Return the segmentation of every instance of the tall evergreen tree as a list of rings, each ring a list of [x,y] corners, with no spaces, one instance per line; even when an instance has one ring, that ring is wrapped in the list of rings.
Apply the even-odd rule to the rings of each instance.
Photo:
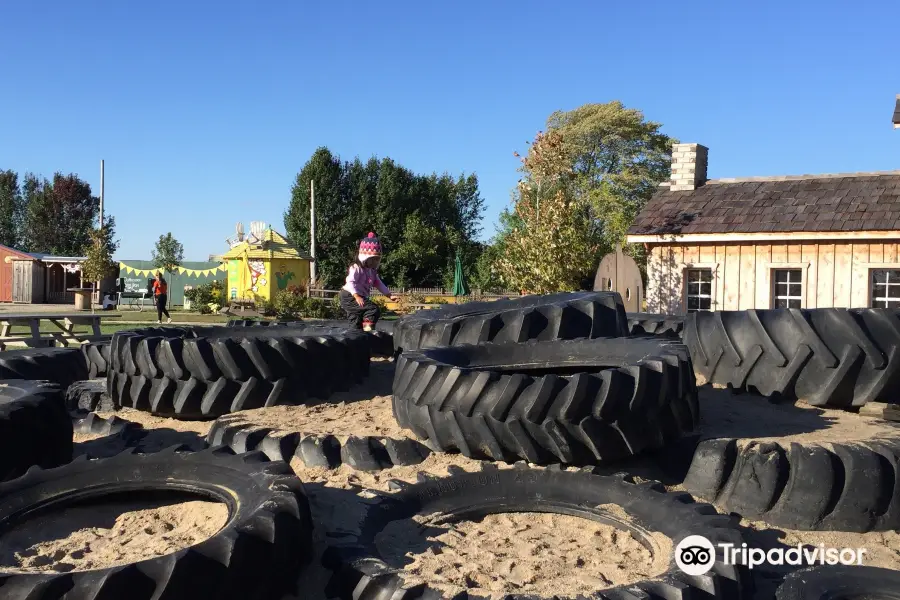
[[[319,275],[329,287],[340,285],[360,239],[372,230],[378,234],[385,249],[382,271],[385,280],[393,286],[442,286],[451,267],[457,247],[461,250],[465,268],[473,269],[481,246],[475,243],[484,209],[476,177],[472,175],[454,178],[447,174],[418,175],[389,158],[372,158],[363,163],[359,158],[345,163],[324,147],[317,150],[299,173],[293,186],[291,203],[285,214],[285,224],[289,237],[303,250],[309,248],[309,181],[315,180],[316,214],[316,254]]]
[[[20,240],[22,213],[22,198],[19,187],[17,172],[10,170],[0,171],[0,244],[14,248],[19,246]]]

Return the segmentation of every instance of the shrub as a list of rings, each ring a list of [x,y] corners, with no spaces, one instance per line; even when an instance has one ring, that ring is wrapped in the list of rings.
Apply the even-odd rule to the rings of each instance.
[[[273,302],[259,296],[255,297],[255,302],[256,310],[263,316],[271,317],[276,315],[276,311],[274,307]]]
[[[290,290],[282,290],[277,292],[271,304],[275,314],[280,319],[289,319],[304,318],[325,319],[339,317],[340,313],[335,311],[333,302],[318,298],[310,298]]]
[[[305,296],[292,292],[294,291],[288,289],[277,291],[272,300],[271,307],[275,314],[279,319],[285,319],[298,318],[304,307]]]
[[[383,315],[387,310],[387,299],[383,296],[379,296],[377,297],[372,297],[370,298],[375,305],[378,306]]]
[[[423,294],[410,292],[399,295],[400,300],[398,304],[397,312],[401,314],[408,314],[418,309],[418,307],[413,307],[414,304],[425,304],[425,297]]]
[[[218,308],[214,311],[210,305],[215,305],[219,307],[224,303],[226,283],[217,279],[213,281],[193,288],[185,291],[185,297],[190,301],[192,306],[202,314],[209,314],[213,312],[217,312]]]

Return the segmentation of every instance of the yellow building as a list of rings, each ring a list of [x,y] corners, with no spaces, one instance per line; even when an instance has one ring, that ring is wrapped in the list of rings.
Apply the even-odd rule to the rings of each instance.
[[[255,300],[259,298],[271,300],[278,291],[307,286],[310,278],[310,257],[302,253],[281,234],[269,227],[264,230],[237,241],[227,253],[219,257],[227,267],[228,275],[227,296],[229,300]]]

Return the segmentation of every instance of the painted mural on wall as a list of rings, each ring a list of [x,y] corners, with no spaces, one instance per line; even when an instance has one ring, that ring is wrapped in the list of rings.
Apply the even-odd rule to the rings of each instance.
[[[239,279],[239,272],[241,261],[239,260],[233,259],[228,262],[228,281],[231,285],[229,289],[229,295],[230,299],[234,300],[238,298],[238,289],[236,283]]]
[[[251,277],[250,288],[254,293],[258,293],[260,289],[265,287],[267,284],[265,261],[256,259],[247,260]]]
[[[295,273],[293,271],[289,271],[286,263],[279,263],[278,269],[275,273],[278,290],[283,290],[288,289],[289,282],[295,277]],[[291,286],[292,288],[297,286]]]

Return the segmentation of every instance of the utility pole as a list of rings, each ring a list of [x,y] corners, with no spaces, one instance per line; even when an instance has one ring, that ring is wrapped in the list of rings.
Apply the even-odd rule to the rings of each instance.
[[[99,227],[102,232],[104,220],[104,186],[105,182],[104,161],[102,158],[100,164],[100,183],[99,206]],[[98,302],[102,304],[102,290],[100,290],[100,282],[98,281],[92,283],[91,287],[93,288],[91,302],[90,301],[92,313],[94,312],[95,302],[93,296],[96,294]]]
[[[314,187],[314,181],[310,180],[310,255],[312,259],[310,263],[310,289],[316,282],[316,264],[315,259],[316,255],[315,244],[315,210]]]
[[[99,223],[101,229],[103,227],[104,215],[104,160],[101,160],[100,165],[100,192],[99,219]]]

